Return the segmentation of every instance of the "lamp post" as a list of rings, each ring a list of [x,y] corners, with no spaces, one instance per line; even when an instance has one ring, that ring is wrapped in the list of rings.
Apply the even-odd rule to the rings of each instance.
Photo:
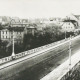
[[[71,68],[71,34],[70,36],[69,47],[69,71]]]
[[[66,38],[66,30],[65,32],[65,40]]]
[[[12,43],[13,41],[12,50],[12,57],[16,56],[15,55],[14,50],[14,30],[13,32],[13,38]]]

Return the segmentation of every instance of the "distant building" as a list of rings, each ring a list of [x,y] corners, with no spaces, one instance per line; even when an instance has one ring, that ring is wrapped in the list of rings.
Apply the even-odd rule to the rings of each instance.
[[[25,34],[30,34],[34,35],[37,29],[35,26],[36,25],[30,25],[32,24],[28,25],[28,27],[24,27],[26,28],[24,30]]]
[[[12,36],[11,35],[9,30],[8,29],[4,29],[0,31],[1,35],[1,39],[2,41],[6,40],[11,39]]]
[[[79,29],[80,31],[80,15],[77,15],[71,14],[67,16],[66,17],[63,22],[62,27],[62,31],[65,31],[70,32],[71,31],[72,32]]]
[[[67,16],[66,17],[67,20],[72,20],[76,21],[76,25],[79,26],[80,26],[80,15],[77,15],[71,14]]]
[[[21,23],[19,19],[11,19],[9,26],[12,27],[22,27]]]
[[[55,18],[50,18],[50,21],[54,21],[58,22],[62,21],[62,18],[57,17]]]
[[[28,26],[28,24],[26,19],[11,19],[9,26],[12,27],[24,27]]]
[[[62,25],[63,23],[62,18],[57,17],[55,18],[50,18],[50,22],[54,23],[58,25]]]
[[[36,28],[33,26],[29,25],[28,27],[10,27],[7,29],[0,30],[0,39],[3,41],[8,41],[8,42],[12,41],[13,35],[13,30],[14,32],[14,36],[15,42],[20,43],[22,43],[23,42],[24,34],[30,34],[34,35],[36,31]]]
[[[73,31],[77,28],[76,27],[73,23],[68,21],[69,22],[64,22],[62,26],[61,25],[62,31],[63,32],[75,32]]]
[[[18,28],[20,29],[16,28],[12,29],[13,28],[8,28],[10,29],[4,29],[0,31],[1,36],[1,40],[4,41],[9,41],[7,42],[12,41],[13,35],[13,31],[14,29],[14,38],[17,43],[22,43],[23,41],[24,33],[23,29],[24,30],[23,28]]]

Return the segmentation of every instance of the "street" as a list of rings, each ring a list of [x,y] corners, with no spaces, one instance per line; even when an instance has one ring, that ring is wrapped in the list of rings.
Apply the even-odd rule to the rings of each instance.
[[[47,74],[53,70],[62,63],[66,60],[68,59],[69,51],[68,52],[69,48],[69,44],[67,43],[65,44],[60,47],[60,46],[56,48],[54,48],[54,49],[44,53],[45,54],[38,55],[36,58],[36,56],[29,59],[21,62],[17,64],[15,64],[12,66],[10,66],[2,70],[0,70],[0,80],[26,80],[24,79],[29,80],[39,80]],[[73,54],[77,51],[78,51],[80,47],[79,42],[80,44],[80,39],[76,39],[78,40],[72,42],[72,47],[71,45],[72,50],[72,54]]]

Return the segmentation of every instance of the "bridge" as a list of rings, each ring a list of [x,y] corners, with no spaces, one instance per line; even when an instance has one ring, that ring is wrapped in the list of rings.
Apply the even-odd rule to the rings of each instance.
[[[56,42],[42,46],[37,48],[26,51],[16,54],[13,56],[13,55],[0,59],[0,80],[6,80],[11,77],[15,74],[16,74],[22,71],[26,68],[32,67],[33,66],[47,59],[47,57],[53,57],[51,56],[56,57],[56,55],[59,55],[59,53],[56,53],[56,51],[61,50],[65,48],[67,48],[67,52],[69,48],[69,44],[71,40],[73,46],[74,46],[76,42],[76,46],[77,44],[78,46],[77,41],[80,41],[80,36],[76,36],[76,37],[69,38]],[[48,52],[52,51],[54,50],[54,52],[50,53]],[[57,77],[61,77],[63,74],[59,76]],[[62,80],[66,80],[64,79],[59,79]],[[42,80],[46,80],[48,79],[44,79]],[[56,78],[55,80],[57,80]],[[61,52],[62,54],[62,51]]]

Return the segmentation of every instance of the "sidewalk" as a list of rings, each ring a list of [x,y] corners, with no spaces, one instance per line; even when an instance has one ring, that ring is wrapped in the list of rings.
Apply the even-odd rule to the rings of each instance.
[[[41,79],[39,80],[59,80],[59,78],[63,76],[67,71],[69,71],[69,59],[55,69],[47,75]],[[74,54],[71,58],[71,67],[70,68],[71,68],[77,63],[80,61],[80,50]]]

